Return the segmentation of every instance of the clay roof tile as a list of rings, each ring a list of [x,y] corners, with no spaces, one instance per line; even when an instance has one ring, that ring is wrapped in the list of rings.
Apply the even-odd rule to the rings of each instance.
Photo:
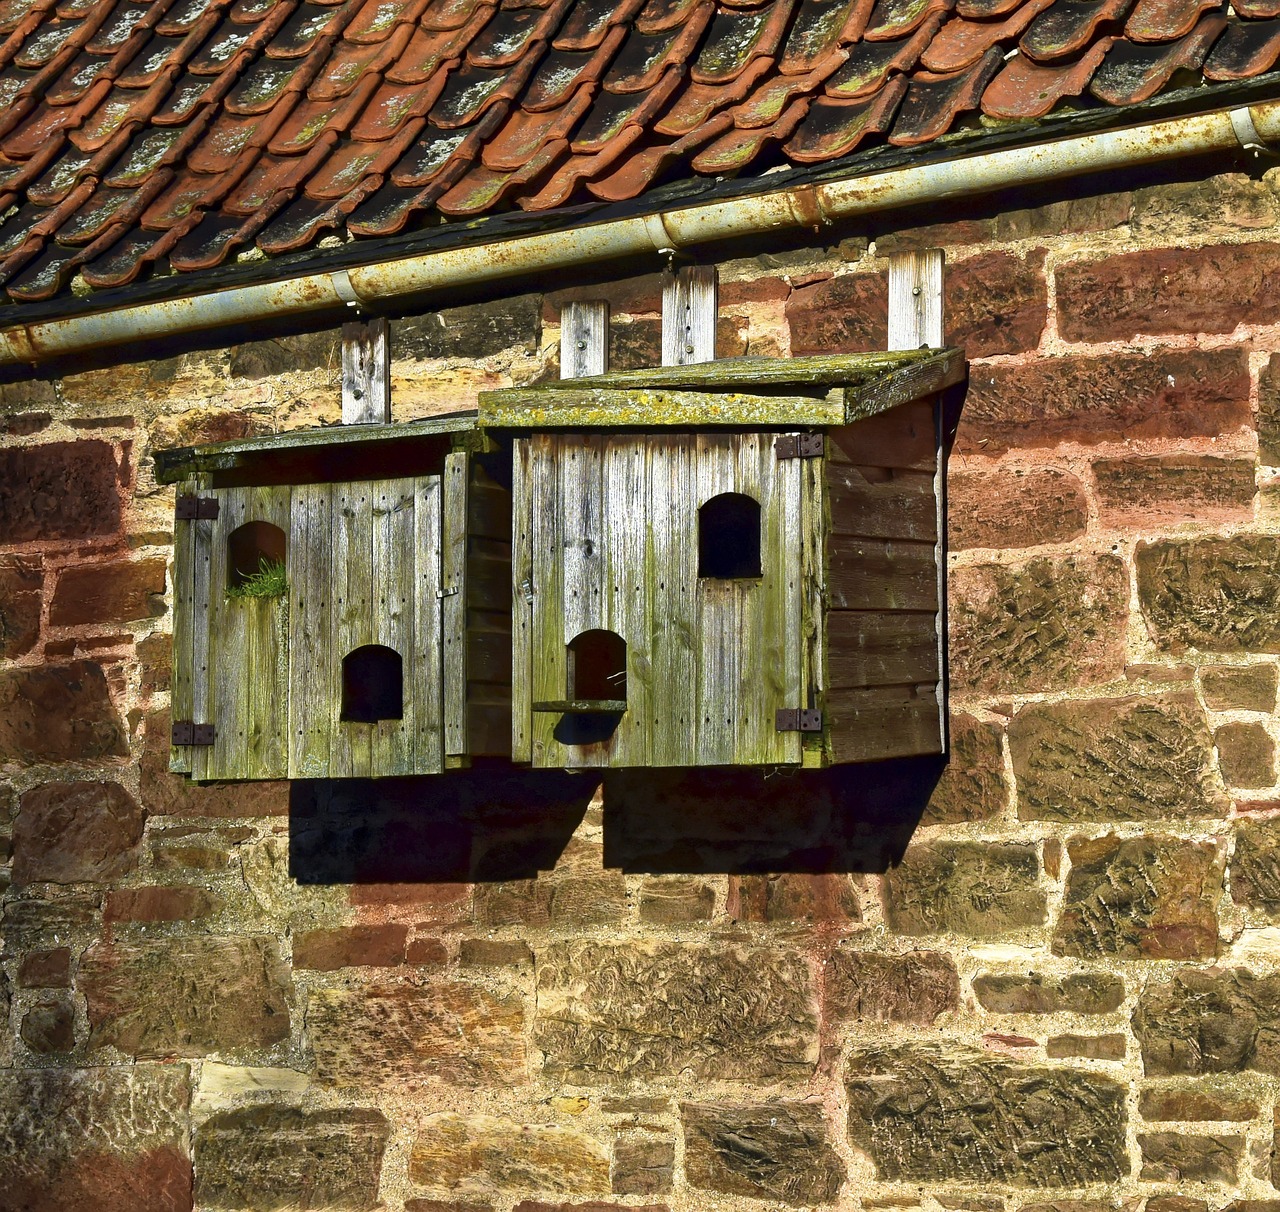
[[[1090,92],[1104,102],[1114,105],[1135,104],[1156,95],[1178,70],[1198,68],[1227,25],[1226,17],[1218,13],[1210,13],[1203,17],[1190,34],[1171,43],[1160,45],[1144,45],[1121,40],[1112,47],[1090,83]]]
[[[826,82],[824,90],[827,95],[846,100],[858,99],[878,91],[892,72],[907,73],[913,69],[944,18],[944,13],[935,13],[926,24],[918,28],[912,36],[898,42],[860,43],[852,48],[846,61]]]
[[[862,37],[867,41],[896,41],[918,29],[931,17],[948,13],[953,7],[954,0],[878,0],[869,18]]]
[[[1223,82],[1251,78],[1271,69],[1280,55],[1280,20],[1242,21],[1230,20],[1204,63],[1204,75],[1209,80]]]
[[[851,44],[861,37],[876,0],[801,0],[778,60],[778,70],[785,75],[805,74],[818,62],[839,46]]]
[[[1193,29],[1202,13],[1222,5],[1222,0],[1138,0],[1124,27],[1125,36],[1136,42],[1163,42],[1185,36]]]
[[[889,142],[898,146],[911,146],[930,141],[948,130],[958,114],[977,108],[984,89],[1004,61],[1000,49],[992,48],[975,64],[959,72],[948,75],[917,74],[911,81],[889,136]]]
[[[630,93],[641,92],[653,87],[669,66],[682,64],[702,36],[715,10],[715,4],[705,0],[691,14],[687,24],[674,31],[666,31],[652,35],[644,35],[632,30],[614,58],[613,64],[603,77],[604,88],[616,93]]]
[[[982,96],[982,111],[992,117],[1006,119],[1028,119],[1041,117],[1051,111],[1063,97],[1080,95],[1087,87],[1114,40],[1110,37],[1093,44],[1085,54],[1078,59],[1063,63],[1039,64],[1025,56],[1018,55],[1011,59]]]
[[[972,20],[954,15],[944,23],[923,53],[920,62],[926,69],[936,72],[948,72],[967,67],[979,60],[992,46],[1013,41],[1035,17],[1054,0],[1028,0],[1003,20]]]
[[[905,77],[897,77],[873,95],[856,101],[847,101],[824,97],[818,98],[783,149],[789,157],[799,163],[819,163],[851,152],[869,136],[886,133],[908,86]]]
[[[793,5],[792,0],[777,0],[773,5],[753,11],[723,10],[715,14],[690,72],[692,82],[706,84],[729,82],[739,76],[755,58],[771,55],[777,48],[785,32]]]

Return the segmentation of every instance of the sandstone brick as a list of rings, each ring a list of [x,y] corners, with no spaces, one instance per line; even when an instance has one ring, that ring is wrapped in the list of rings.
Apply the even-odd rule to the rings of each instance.
[[[116,782],[46,782],[23,793],[13,831],[13,881],[18,886],[45,881],[66,884],[87,881],[110,881],[136,870],[146,815],[125,787]]]
[[[44,577],[42,559],[39,555],[25,556],[0,556],[0,658],[15,658],[31,650],[36,644],[39,634]]]
[[[1065,340],[1095,342],[1129,339],[1141,333],[1168,334],[1230,333],[1239,323],[1270,324],[1280,320],[1280,296],[1273,284],[1280,267],[1280,246],[1268,242],[1239,245],[1215,245],[1192,249],[1155,249],[1122,254],[1104,260],[1063,265],[1055,272],[1060,332]]]
[[[412,1198],[405,1201],[405,1212],[493,1212],[493,1204],[485,1202],[483,1203],[466,1201],[423,1199]]]
[[[164,691],[170,688],[172,669],[172,636],[163,632],[154,632],[137,642],[136,653],[140,668],[140,688],[145,692]]]
[[[314,1054],[317,1081],[336,1087],[360,1086],[372,1082],[419,1081],[433,1077],[459,1085],[509,1085],[525,1081],[524,1012],[521,999],[515,995],[498,996],[476,986],[459,982],[441,982],[419,986],[393,985],[314,990],[311,995],[305,1024]]]
[[[1138,1134],[1138,1139],[1142,1152],[1142,1168],[1139,1176],[1141,1180],[1168,1182],[1210,1182],[1233,1183],[1237,1178],[1244,1147],[1244,1138],[1236,1135],[1199,1136],[1179,1132]]]
[[[614,1194],[633,1196],[663,1194],[672,1191],[676,1145],[670,1138],[644,1130],[618,1132],[614,1143],[611,1166],[611,1189]]]
[[[1070,540],[1086,533],[1088,506],[1080,480],[1075,475],[1054,469],[994,469],[953,471],[948,478],[948,539],[951,550],[974,548],[1022,548]]]
[[[1139,1112],[1146,1121],[1249,1121],[1259,1114],[1259,1104],[1251,1099],[1235,1097],[1215,1091],[1181,1087],[1163,1088],[1147,1087],[1140,1092]]]
[[[194,446],[232,440],[253,435],[255,430],[253,417],[243,412],[213,407],[201,407],[174,414],[162,415],[154,420],[149,428],[152,449]]]
[[[125,944],[99,943],[86,952],[80,963],[80,987],[87,1000],[91,1048],[113,1047],[133,1056],[200,1056],[212,1051],[238,1053],[268,1048],[290,1036],[289,979],[274,939],[248,936],[238,937],[203,936],[186,938],[145,939]]]
[[[884,876],[885,917],[891,931],[911,935],[951,932],[982,938],[992,938],[1043,925],[1046,913],[1046,893],[1037,886],[1040,869],[1038,853],[1033,846],[1006,843],[944,842],[917,843],[908,848],[901,864]]]
[[[162,559],[152,559],[72,566],[58,573],[50,609],[50,623],[54,626],[72,626],[86,624],[121,623],[153,617],[164,613],[166,562]]]
[[[1259,447],[1259,463],[1268,466],[1280,466],[1280,353],[1273,353],[1265,367],[1260,371],[1258,379],[1258,398],[1257,431]]]
[[[1021,565],[980,565],[953,570],[950,579],[950,633],[951,675],[953,691],[1012,693],[1058,690],[1107,681],[1122,674],[1124,666],[1124,634],[1128,611],[1128,579],[1123,562],[1112,555],[1033,559]]]
[[[1064,234],[1109,230],[1129,221],[1134,196],[1126,191],[1109,191],[1096,195],[1059,199],[1037,207],[1014,210],[1003,210],[996,217],[996,236],[1001,242],[1048,236],[1056,238]]]
[[[108,893],[104,909],[104,922],[156,922],[193,921],[210,915],[220,909],[221,899],[209,889],[190,885],[175,886],[156,886],[113,890]]]
[[[849,1134],[855,1146],[869,1154],[882,1181],[1005,1183],[1025,1187],[1073,1187],[1114,1181],[1127,1175],[1125,1085],[1082,1070],[1005,1062],[976,1051],[920,1047],[890,1047],[852,1054],[844,1077],[849,1100]]]
[[[192,1172],[185,1144],[190,1091],[186,1065],[146,1065],[76,1069],[4,1069],[0,1076],[0,1206],[31,1212],[185,1212],[192,1208]]]
[[[1145,1072],[1150,1076],[1166,1076],[1240,1072],[1248,1069],[1280,1076],[1280,976],[1256,976],[1245,968],[1179,971],[1167,981],[1150,981],[1143,990],[1133,1018],[1133,1027],[1141,1047]]]
[[[1277,705],[1278,670],[1275,664],[1251,664],[1239,666],[1212,666],[1201,668],[1200,673],[1202,694],[1207,707],[1214,711],[1245,710],[1273,713]]]
[[[731,877],[728,899],[729,912],[741,922],[803,922],[812,923],[825,922],[846,923],[860,920],[860,905],[849,876],[843,875],[789,873],[777,875],[747,875]]]
[[[229,375],[234,378],[264,379],[288,373],[341,369],[340,334],[336,329],[317,332],[294,334],[232,346],[229,351]]]
[[[144,745],[140,768],[139,790],[142,804],[152,815],[163,815],[232,818],[241,817],[288,816],[290,785],[287,781],[197,784],[168,771],[170,724],[169,711],[164,709],[147,715],[144,732]]]
[[[988,1011],[1007,1014],[1053,1014],[1064,1012],[1089,1015],[1110,1013],[1120,1008],[1125,996],[1125,985],[1120,977],[1103,973],[1074,974],[1059,978],[1033,972],[1027,976],[1008,974],[980,974],[973,979],[973,990],[979,1004]]]
[[[1139,543],[1136,553],[1138,594],[1147,627],[1154,641],[1168,651],[1179,652],[1191,647],[1214,651],[1280,651],[1280,612],[1275,609],[1274,586],[1280,571],[1280,536],[1241,534],[1226,538],[1219,537]]]
[[[357,966],[390,967],[404,963],[408,926],[396,924],[381,924],[306,931],[295,936],[293,943],[293,968],[328,971]]]
[[[514,1205],[512,1212],[671,1212],[666,1204],[648,1204],[644,1205],[622,1204],[590,1200],[585,1202],[553,1203],[537,1200],[522,1200]]]
[[[362,1108],[305,1112],[284,1106],[250,1106],[215,1114],[201,1125],[194,1137],[196,1196],[200,1208],[280,1210],[306,1208],[365,1210],[379,1206],[378,1191],[382,1162],[391,1127],[380,1111]]]
[[[899,252],[944,248],[956,245],[987,243],[995,238],[995,220],[987,217],[975,217],[946,222],[934,223],[875,234],[876,252],[877,257],[887,257]]]
[[[1108,1061],[1119,1061],[1125,1059],[1127,1042],[1125,1035],[1116,1033],[1090,1036],[1070,1033],[1049,1038],[1046,1042],[1046,1056],[1051,1059],[1078,1058]]]
[[[656,925],[678,925],[707,920],[712,916],[715,902],[715,892],[709,885],[697,879],[678,877],[655,877],[644,880],[639,892],[638,905],[641,920]]]
[[[1230,786],[1251,789],[1270,787],[1276,780],[1275,760],[1276,756],[1274,742],[1265,728],[1260,723],[1230,723],[1215,729],[1214,740],[1224,781]]]
[[[33,951],[22,958],[17,975],[18,986],[25,988],[69,988],[71,984],[70,962],[72,953],[66,946],[52,949]]]
[[[580,877],[558,880],[553,884],[548,908],[550,922],[555,925],[574,927],[616,924],[622,919],[626,911],[626,888],[622,871],[614,870]]]
[[[1237,825],[1236,843],[1230,864],[1230,878],[1233,900],[1238,904],[1262,911],[1273,917],[1280,916],[1280,819],[1259,821],[1242,821]]]
[[[887,347],[887,317],[888,301],[886,274],[851,273],[843,275],[793,290],[785,308],[785,315],[790,328],[792,354],[826,354],[877,351]]]
[[[930,796],[922,817],[922,825],[965,823],[989,819],[1003,812],[1008,800],[1001,743],[1002,730],[999,725],[981,721],[965,713],[953,711],[950,722],[950,751],[947,765]]]
[[[1070,441],[1090,444],[1139,438],[1211,436],[1251,426],[1250,381],[1245,351],[1159,351],[1149,355],[1070,356],[1038,359],[1022,365],[973,367],[957,440],[957,453],[996,455],[1012,447],[1044,447]]]
[[[530,294],[504,298],[398,319],[392,323],[390,344],[393,358],[429,359],[455,357],[471,360],[483,358],[515,347],[531,354],[537,352],[541,331],[541,296]]]
[[[946,343],[964,348],[969,358],[1018,353],[1038,347],[1047,316],[1047,286],[1044,273],[1045,251],[1039,249],[1022,257],[1006,252],[988,252],[967,258],[947,268]]]
[[[1226,1206],[1221,1212],[1280,1212],[1280,1200],[1236,1200]]]
[[[124,729],[114,705],[102,667],[91,660],[79,660],[61,664],[16,668],[0,672],[0,758],[25,762],[54,761],[90,761],[105,757],[127,756],[128,750]]]
[[[414,1142],[409,1161],[409,1179],[421,1185],[469,1194],[493,1191],[544,1191],[584,1195],[609,1193],[609,1157],[595,1137],[579,1130],[555,1125],[527,1124],[487,1115],[463,1116],[447,1112],[426,1117]]]
[[[1143,1212],[1209,1212],[1209,1206],[1205,1200],[1186,1196],[1174,1195],[1172,1196],[1158,1196],[1147,1200],[1143,1207]],[[1238,1207],[1234,1203],[1230,1208]],[[1279,1208],[1274,1212],[1280,1212]]]
[[[1222,861],[1217,845],[1156,836],[1122,839],[1111,835],[1095,839],[1074,838],[1069,845],[1071,864],[1062,913],[1051,943],[1056,954],[1073,956],[1162,959],[1214,958],[1218,948],[1217,908],[1222,886]]]
[[[441,940],[432,938],[417,938],[409,941],[406,949],[405,962],[411,965],[436,966],[448,962],[448,949]]]
[[[822,1106],[818,1104],[778,1101],[743,1105],[723,1103],[682,1103],[680,1111],[685,1140],[685,1171],[689,1184],[696,1188],[797,1206],[833,1203],[845,1176],[845,1168],[831,1144]]]
[[[1136,190],[1133,196],[1132,230],[1136,236],[1165,239],[1203,238],[1207,231],[1257,229],[1272,226],[1277,218],[1276,202],[1266,184],[1240,173],[1226,173],[1192,181],[1167,183]]]
[[[478,884],[475,891],[474,912],[477,924],[489,926],[513,925],[531,927],[548,924],[550,918],[551,886],[547,880],[513,880]]]
[[[67,997],[54,997],[42,999],[32,1004],[23,1017],[20,1028],[20,1037],[32,1052],[39,1054],[63,1054],[71,1051],[75,1045],[75,1008]]]
[[[98,439],[20,447],[0,448],[0,532],[6,543],[89,538],[116,533],[120,527],[119,471],[114,446]]]
[[[682,945],[652,941],[632,944],[567,943],[550,946],[539,956],[534,1041],[545,1055],[544,1072],[551,1079],[587,1085],[610,1081],[623,1074],[633,1079],[687,1072],[700,1079],[771,1081],[808,1076],[817,1058],[817,1016],[812,976],[801,957],[779,950],[731,945]],[[706,989],[717,990],[714,999],[703,995]]]
[[[464,965],[483,967],[519,967],[532,965],[534,957],[528,943],[521,940],[466,939],[460,945],[459,960]]]
[[[1162,526],[1191,521],[1206,525],[1251,519],[1256,491],[1254,461],[1250,459],[1187,455],[1097,460],[1092,465],[1098,494],[1100,519],[1104,525],[1117,527]]]
[[[62,895],[55,900],[29,899],[10,899],[5,903],[0,920],[0,931],[4,936],[6,947],[20,949],[50,946],[71,936],[80,936],[96,925],[101,896],[97,893]]]
[[[1018,816],[1024,820],[1082,821],[1188,819],[1226,816],[1231,805],[1216,775],[1211,739],[1203,712],[1190,691],[1156,695],[1032,705],[1021,710],[1009,725],[1009,740],[1018,794]]]
[[[827,958],[823,984],[823,1013],[825,1023],[872,1021],[905,1023],[921,1027],[931,1026],[940,1015],[959,1007],[959,983],[955,964],[951,958],[941,953],[918,951],[897,956],[837,949]]]
[[[46,411],[32,411],[0,414],[0,432],[8,436],[30,436],[47,428],[52,422],[52,415]]]

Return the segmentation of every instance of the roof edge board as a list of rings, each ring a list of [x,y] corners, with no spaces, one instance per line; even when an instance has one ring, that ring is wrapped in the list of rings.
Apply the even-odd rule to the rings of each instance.
[[[365,304],[375,310],[394,298],[627,257],[687,249],[726,239],[800,227],[819,229],[840,220],[900,207],[990,192],[1004,187],[1047,182],[1095,172],[1280,142],[1280,99],[1035,144],[730,199],[683,206],[651,214],[562,229],[286,279],[0,329],[0,366],[34,365],[46,360],[137,341]]]

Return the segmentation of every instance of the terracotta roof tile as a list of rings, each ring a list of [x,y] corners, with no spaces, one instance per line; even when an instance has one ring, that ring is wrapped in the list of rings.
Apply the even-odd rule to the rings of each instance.
[[[1176,71],[1198,68],[1228,23],[1224,15],[1212,13],[1203,17],[1191,34],[1172,43],[1152,45],[1119,41],[1112,48],[1090,84],[1091,94],[1109,104],[1120,105],[1134,104],[1152,97],[1165,86]]]
[[[1032,121],[1062,106],[1122,109],[1199,78],[1208,108],[1218,82],[1257,77],[1280,61],[1280,0],[1092,0],[152,0],[0,0],[0,204],[10,216],[0,227],[0,279],[14,302],[59,298],[77,272],[89,290],[128,285],[155,269],[197,275],[254,246],[268,257],[306,247],[331,230],[356,240],[515,208],[536,212],[588,202],[637,199],[659,182],[756,174],[780,167],[830,163],[881,143],[915,148],[978,119]]]

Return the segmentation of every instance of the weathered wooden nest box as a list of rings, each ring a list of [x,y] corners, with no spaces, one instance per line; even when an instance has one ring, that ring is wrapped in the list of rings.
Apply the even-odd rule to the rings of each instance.
[[[960,350],[921,350],[853,356],[735,360],[597,376],[481,395],[480,425],[513,435],[513,759],[542,767],[762,765],[821,766],[945,750],[943,535],[944,404],[966,379]]]
[[[401,425],[367,425],[322,429],[157,453],[157,478],[176,484],[171,769],[202,780],[389,776],[434,773],[478,755],[510,754],[510,492],[503,482],[510,460],[488,456],[473,413]]]

